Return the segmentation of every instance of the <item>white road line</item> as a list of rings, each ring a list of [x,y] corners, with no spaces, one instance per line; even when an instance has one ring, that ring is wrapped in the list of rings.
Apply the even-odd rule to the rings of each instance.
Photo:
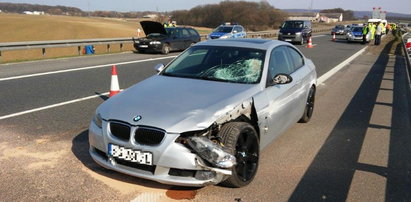
[[[316,38],[325,36],[327,35],[314,35],[316,36],[312,36],[312,38]]]
[[[341,63],[333,68],[323,75],[317,79],[317,83],[320,84],[324,83],[324,82],[337,72],[339,71],[360,55],[365,51],[367,47],[365,47]]]
[[[33,74],[17,76],[4,78],[0,78],[0,81],[3,81],[12,80],[25,78],[32,77],[47,75],[54,74],[70,72],[85,70],[100,68],[115,65],[122,65],[136,63],[140,63],[144,62],[153,61],[159,60],[173,58],[178,56],[166,56],[168,57],[152,58],[146,59],[133,61],[117,63],[100,65],[85,67],[73,69],[62,70],[47,72]]]
[[[85,97],[69,101],[59,103],[42,107],[29,110],[11,114],[3,116],[0,117],[0,120],[6,119],[23,115],[31,113],[40,111],[57,107],[70,104],[87,100],[99,97],[103,95],[109,95],[109,92],[106,92],[106,93]]]
[[[102,95],[107,95],[110,93],[108,92],[102,94],[90,96],[69,101],[64,102],[51,105],[33,109],[16,113],[3,116],[0,117],[0,120],[6,119],[14,117],[40,111],[57,107],[70,104],[87,100],[99,97]],[[325,81],[353,60],[360,55],[365,51],[366,47],[365,47],[359,51],[338,65],[317,79],[317,83],[320,84],[324,83]],[[164,57],[163,59],[167,58],[171,58],[169,57]],[[132,63],[134,62],[129,62]]]

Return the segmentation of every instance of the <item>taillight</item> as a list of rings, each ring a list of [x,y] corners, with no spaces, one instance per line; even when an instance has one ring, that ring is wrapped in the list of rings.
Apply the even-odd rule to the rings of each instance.
[[[406,48],[411,48],[411,42],[407,42],[409,43],[406,43]]]

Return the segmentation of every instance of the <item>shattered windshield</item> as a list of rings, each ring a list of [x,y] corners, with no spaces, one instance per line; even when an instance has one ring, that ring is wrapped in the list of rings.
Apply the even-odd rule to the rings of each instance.
[[[251,84],[258,83],[261,78],[265,55],[265,51],[256,49],[232,47],[202,46],[195,46],[190,48],[168,65],[166,69],[161,74],[167,76],[191,78],[209,80],[238,83]]]

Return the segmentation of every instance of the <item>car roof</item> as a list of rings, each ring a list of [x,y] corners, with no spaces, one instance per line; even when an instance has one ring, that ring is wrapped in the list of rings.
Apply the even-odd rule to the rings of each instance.
[[[232,38],[230,39],[223,39],[209,40],[198,43],[196,45],[200,45],[221,46],[226,46],[237,47],[250,48],[250,47],[258,49],[268,49],[271,47],[279,45],[288,45],[290,44],[282,41],[274,40],[261,39],[241,38]]]

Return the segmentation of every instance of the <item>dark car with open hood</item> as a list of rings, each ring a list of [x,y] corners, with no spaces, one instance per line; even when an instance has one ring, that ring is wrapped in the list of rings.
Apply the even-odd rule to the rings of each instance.
[[[165,28],[161,23],[150,21],[141,21],[140,23],[146,35],[147,36],[143,38],[133,39],[134,43],[134,48],[139,52],[160,52],[167,55],[170,51],[179,51],[184,50],[194,44],[200,41],[200,36],[196,30],[190,27],[169,27]]]

